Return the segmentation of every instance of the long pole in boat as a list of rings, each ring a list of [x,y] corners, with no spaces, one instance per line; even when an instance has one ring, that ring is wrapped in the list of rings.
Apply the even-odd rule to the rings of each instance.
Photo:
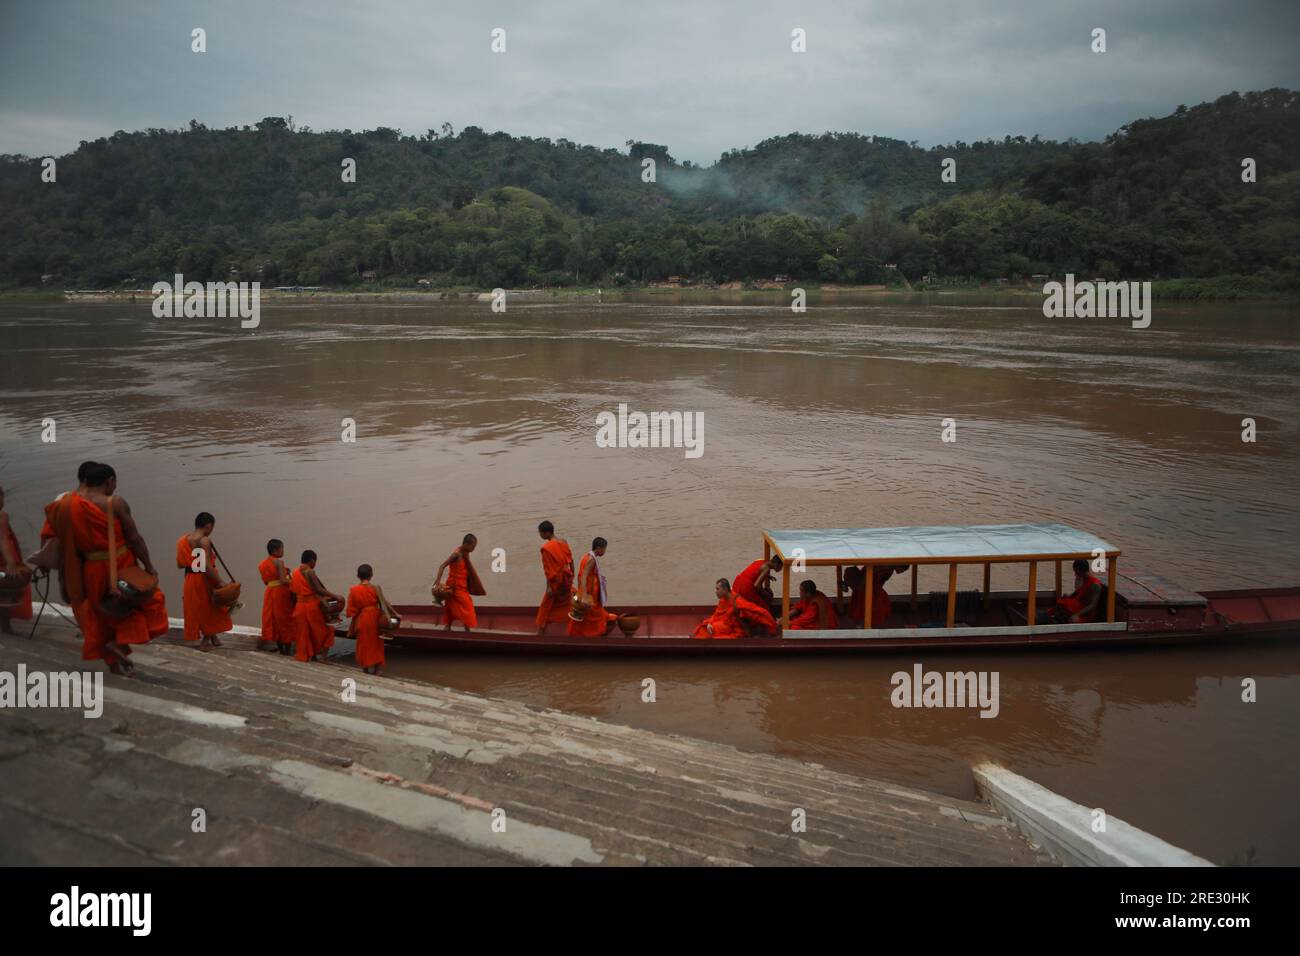
[[[865,568],[864,586],[865,590],[864,620],[863,625],[864,629],[872,628],[874,596],[874,565],[868,563]]]
[[[790,562],[787,560],[783,560],[782,571],[782,585],[783,589],[782,598],[782,611],[781,624],[782,628],[787,628],[789,624],[790,596]]]
[[[1038,561],[1030,561],[1027,612],[1027,624],[1032,625],[1036,622],[1037,569]]]
[[[1113,623],[1115,619],[1115,613],[1117,573],[1117,567],[1118,555],[1108,558],[1108,565],[1107,612],[1107,623]]]

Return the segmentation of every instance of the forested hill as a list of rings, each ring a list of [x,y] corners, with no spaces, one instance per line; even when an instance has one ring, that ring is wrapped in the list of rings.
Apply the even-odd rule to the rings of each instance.
[[[1098,144],[1018,138],[924,149],[897,140],[853,134],[789,135],[727,153],[709,168],[677,163],[666,146],[629,142],[627,152],[446,126],[414,137],[392,130],[314,132],[273,116],[249,128],[123,131],[58,158],[56,183],[43,183],[38,159],[0,156],[0,285],[141,286],[180,270],[189,278],[259,277],[267,284],[411,284],[424,277],[436,286],[559,285],[600,281],[652,281],[671,274],[711,281],[787,276],[845,282],[879,281],[892,263],[912,280],[925,273],[984,278],[1039,272],[1098,271],[1116,275],[1296,275],[1300,219],[1300,93],[1275,90],[1229,96],[1161,118],[1135,121]],[[1244,157],[1256,160],[1258,183],[1241,182]],[[643,158],[656,159],[656,183],[642,182]],[[356,162],[356,182],[342,182],[343,159]],[[941,180],[941,163],[955,159],[955,183]]]

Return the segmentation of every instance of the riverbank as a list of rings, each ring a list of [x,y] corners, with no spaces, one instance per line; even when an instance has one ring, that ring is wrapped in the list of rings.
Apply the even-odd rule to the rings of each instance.
[[[830,771],[815,764],[743,752],[732,747],[646,731],[409,681],[369,677],[351,666],[308,664],[254,650],[252,635],[229,635],[224,648],[206,655],[170,636],[138,650],[134,679],[105,674],[103,715],[88,720],[79,709],[0,709],[0,755],[7,783],[0,797],[0,865],[384,864],[829,865],[1050,865],[1053,861],[989,806]],[[0,641],[0,670],[81,671],[79,638],[71,626],[42,623],[35,639],[7,637]]]
[[[913,301],[927,297],[955,295],[993,299],[1013,297],[1036,301],[1043,299],[1042,285],[950,282],[909,285],[852,285],[791,280],[785,282],[761,281],[708,284],[651,283],[642,285],[559,287],[539,289],[506,289],[507,298],[514,300],[612,302],[680,298],[686,301],[739,297],[781,301],[800,288],[814,303],[822,296],[901,298]],[[1226,301],[1258,302],[1293,301],[1300,297],[1300,285],[1268,277],[1248,276],[1220,276],[1207,278],[1159,279],[1151,282],[1152,297],[1157,301],[1207,302]],[[263,301],[313,301],[338,303],[426,302],[491,300],[494,291],[463,287],[444,289],[387,288],[374,286],[357,288],[261,288]],[[80,290],[17,289],[0,292],[0,303],[38,303],[106,301],[150,301],[153,293],[143,287],[127,290],[92,289]]]

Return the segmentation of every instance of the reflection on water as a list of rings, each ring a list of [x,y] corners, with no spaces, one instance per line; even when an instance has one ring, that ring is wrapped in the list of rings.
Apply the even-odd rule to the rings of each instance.
[[[712,581],[758,555],[759,528],[1044,520],[1081,525],[1125,549],[1121,566],[1146,566],[1193,588],[1293,583],[1300,560],[1296,416],[1300,337],[1293,312],[1268,306],[1158,307],[1152,328],[1139,332],[1106,320],[1049,321],[1030,303],[970,304],[950,295],[926,302],[828,299],[804,315],[739,295],[725,300],[513,304],[503,316],[483,305],[267,305],[260,329],[243,332],[233,320],[154,320],[146,305],[0,306],[0,474],[22,542],[34,541],[40,508],[87,457],[113,462],[160,565],[199,509],[217,514],[217,545],[247,583],[269,537],[321,552],[321,578],[338,591],[365,560],[394,600],[424,601],[431,571],[467,529],[506,554],[506,572],[485,575],[492,603],[529,603],[541,596],[535,523],[550,517],[576,545],[607,536],[611,601],[711,603]],[[912,660],[630,662],[400,657],[402,673],[640,725],[701,736],[968,794],[967,760],[988,753],[1048,785],[1215,858],[1300,863],[1295,806],[1296,656],[1257,648],[928,659],[925,666],[998,668],[1002,676],[1000,718],[888,707],[888,675]],[[705,413],[705,455],[595,447],[595,414],[623,402],[635,409]],[[1260,679],[1260,703],[1239,704],[1240,676]],[[660,703],[640,704],[641,677],[657,677]],[[179,612],[180,575],[163,571],[174,614]],[[39,442],[43,417],[57,419],[58,443]],[[1241,442],[1242,418],[1256,419],[1259,442]],[[940,421],[957,420],[957,443],[940,442]],[[357,443],[340,442],[342,418],[357,421]],[[257,622],[256,587],[241,621]],[[1024,585],[1008,569],[994,585]]]

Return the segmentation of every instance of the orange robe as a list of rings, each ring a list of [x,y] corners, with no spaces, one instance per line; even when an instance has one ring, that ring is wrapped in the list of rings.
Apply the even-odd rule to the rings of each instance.
[[[347,616],[353,619],[353,635],[356,641],[355,658],[358,665],[364,668],[383,665],[385,661],[383,643],[379,629],[381,612],[378,595],[373,586],[367,583],[359,583],[349,590],[346,612]]]
[[[566,621],[572,590],[572,553],[567,543],[557,538],[553,538],[544,542],[540,549],[542,562],[547,584],[547,591],[542,600],[536,616],[536,624],[539,629],[547,624]]]
[[[265,644],[269,643],[286,644],[294,642],[296,630],[293,617],[294,609],[294,596],[290,588],[283,583],[280,570],[275,558],[269,556],[257,566],[265,586],[262,605],[262,629],[259,642]]]
[[[598,563],[586,584],[585,599],[590,605],[581,623],[568,618],[567,635],[584,637],[603,636],[607,633],[610,622],[616,620],[617,616],[605,609],[603,602],[603,577],[599,573]],[[581,581],[588,563],[595,561],[593,554],[589,551],[581,560],[577,579]]]
[[[1056,602],[1054,608],[1063,616],[1068,617],[1078,613],[1087,605],[1087,597],[1092,586],[1101,587],[1100,579],[1089,573],[1085,578],[1084,583],[1070,595],[1063,595]],[[1096,614],[1096,609],[1093,614],[1084,616],[1082,623],[1091,623]]]
[[[29,620],[33,617],[32,588],[30,583],[25,586],[17,604],[0,608],[6,611],[11,619],[20,620]],[[22,553],[17,539],[11,524],[7,530],[9,545],[15,555],[20,566],[22,565]],[[0,570],[6,562],[0,559]]]
[[[766,559],[758,559],[753,562],[737,575],[732,583],[733,593],[753,603],[766,606],[767,598],[758,591],[756,586],[766,564]]]
[[[878,585],[873,588],[872,615],[872,628],[880,628],[884,626],[891,612],[891,599],[883,587]],[[865,620],[865,590],[862,586],[852,590],[848,613],[855,624]]]
[[[68,496],[68,531],[70,538],[64,541],[65,572],[76,579],[69,586],[69,593],[83,631],[83,660],[105,659],[105,644],[114,641],[122,645],[143,644],[168,632],[169,625],[164,595],[160,586],[146,603],[120,620],[110,618],[100,610],[99,601],[110,593],[109,562],[107,558],[108,528],[106,513],[88,499],[76,494]],[[119,568],[138,566],[134,553],[125,545],[120,516],[115,515],[115,532],[119,547],[117,562]]]
[[[187,534],[178,539],[176,559],[178,568],[184,569],[183,601],[184,639],[188,641],[196,641],[205,636],[211,636],[229,631],[233,626],[228,608],[219,607],[213,602],[212,586],[206,573],[199,573],[191,570],[193,559],[192,547]],[[214,555],[209,551],[204,560],[211,562]]]
[[[296,649],[295,660],[308,661],[333,645],[333,630],[327,622],[321,598],[313,589],[303,572],[303,565],[292,573],[290,587],[297,600],[293,615]]]
[[[789,627],[793,630],[812,630],[821,629],[818,601],[801,598],[793,610]],[[838,622],[833,607],[830,607],[826,628],[838,628]],[[816,592],[824,598],[821,592]]]
[[[739,618],[754,628],[766,629],[770,635],[775,635],[778,628],[778,623],[773,615],[767,610],[766,606],[753,602],[733,592],[733,597]]]
[[[446,585],[451,589],[451,594],[444,599],[444,625],[448,626],[458,620],[470,628],[477,626],[476,612],[471,596],[471,590],[481,593],[482,589],[475,572],[471,581],[472,566],[466,556],[462,555],[447,567]]]
[[[732,639],[744,637],[745,633],[740,620],[733,595],[719,600],[713,614],[702,622],[694,631],[693,637],[703,639]],[[712,633],[707,629],[712,625]]]

